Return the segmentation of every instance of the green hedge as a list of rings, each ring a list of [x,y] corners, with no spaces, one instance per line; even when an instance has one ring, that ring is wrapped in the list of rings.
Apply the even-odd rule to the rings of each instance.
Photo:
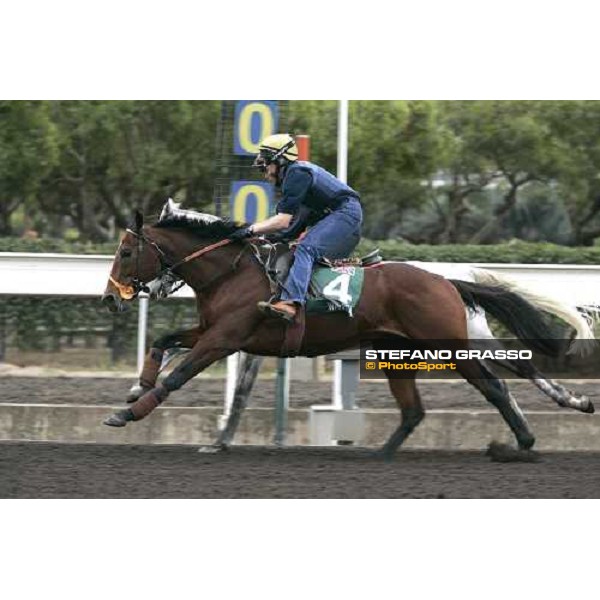
[[[135,360],[136,337],[139,305],[136,301],[130,305],[130,311],[111,315],[101,304],[99,298],[89,298],[30,296],[0,296],[0,361],[2,357],[1,346],[6,345],[23,350],[33,350],[45,352],[58,352],[64,344],[68,347],[70,339],[98,340],[100,344],[110,348],[113,362]],[[151,302],[149,306],[148,327],[148,342],[178,329],[196,326],[198,320],[195,301],[191,299],[182,299],[175,301]]]
[[[357,252],[364,254],[376,247],[380,248],[384,257],[389,260],[415,260],[441,262],[484,262],[540,264],[545,263],[570,264],[600,264],[600,247],[569,247],[546,243],[533,243],[518,241],[496,245],[414,245],[391,240],[376,241],[362,240]],[[32,252],[113,255],[117,246],[115,242],[100,244],[83,244],[50,239],[30,240],[15,238],[0,238],[0,252]]]
[[[600,247],[569,247],[546,243],[531,243],[519,241],[496,245],[419,245],[405,244],[392,240],[378,241],[362,240],[358,250],[363,254],[378,246],[384,258],[388,260],[415,260],[437,262],[457,262],[464,263],[477,262],[486,263],[571,264],[600,264]]]
[[[114,255],[118,244],[114,242],[100,244],[96,244],[75,242],[69,242],[58,239],[26,239],[10,237],[0,237],[0,252],[52,253],[83,254],[95,254]]]

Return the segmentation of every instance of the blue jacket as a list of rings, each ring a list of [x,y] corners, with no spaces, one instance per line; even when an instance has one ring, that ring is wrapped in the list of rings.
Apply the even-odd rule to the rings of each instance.
[[[353,197],[359,199],[357,192],[324,169],[312,163],[303,161],[298,161],[290,164],[287,168],[282,180],[281,189],[283,197],[277,206],[277,213],[296,214],[301,206],[309,207],[315,215],[322,216],[339,208],[346,199]]]

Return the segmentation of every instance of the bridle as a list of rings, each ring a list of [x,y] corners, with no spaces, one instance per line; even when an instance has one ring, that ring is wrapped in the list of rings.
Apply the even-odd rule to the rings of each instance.
[[[164,251],[160,248],[156,242],[140,231],[136,231],[126,228],[126,232],[130,233],[136,237],[137,241],[136,266],[136,276],[132,280],[130,285],[124,284],[118,281],[110,275],[109,280],[117,289],[122,299],[127,300],[135,299],[142,292],[147,293],[151,292],[148,286],[139,279],[140,267],[140,256],[144,243],[150,246],[156,253],[160,262],[160,270],[153,279],[161,279],[167,276],[173,281],[180,280],[177,286],[171,289],[169,293],[173,293],[185,285],[184,281],[173,271],[179,267],[214,250],[229,244],[233,241],[226,238],[195,251],[172,264]],[[202,286],[194,291],[198,292],[207,288],[227,273],[236,270],[242,255],[249,244],[245,244],[235,259],[227,272],[218,274]]]

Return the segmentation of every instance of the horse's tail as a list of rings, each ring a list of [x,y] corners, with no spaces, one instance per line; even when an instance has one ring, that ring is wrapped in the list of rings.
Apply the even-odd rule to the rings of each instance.
[[[558,317],[573,328],[575,335],[569,353],[587,354],[593,350],[593,346],[596,342],[594,330],[594,326],[598,321],[599,313],[591,310],[581,310],[577,307],[568,305],[555,299],[534,292],[524,286],[521,286],[509,279],[482,269],[473,269],[473,275],[476,282],[502,286],[520,295],[540,310]]]
[[[600,324],[600,305],[586,304],[588,305],[578,305],[577,309],[583,318],[592,330]]]
[[[475,283],[456,280],[449,280],[456,288],[467,306],[474,308],[478,305],[504,325],[531,349],[550,356],[558,356],[564,347],[564,330],[549,320],[545,313],[555,315],[571,326],[576,332],[575,340],[588,340],[588,344],[582,344],[571,347],[571,351],[578,351],[584,353],[591,350],[589,340],[594,340],[594,334],[590,323],[575,309],[564,305],[550,298],[532,292],[505,278],[481,269],[473,269],[472,273]]]

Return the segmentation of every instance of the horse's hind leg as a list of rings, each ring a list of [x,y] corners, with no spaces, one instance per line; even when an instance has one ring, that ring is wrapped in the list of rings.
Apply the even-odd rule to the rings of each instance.
[[[457,368],[463,377],[483,394],[490,403],[496,407],[512,431],[516,438],[520,449],[525,450],[531,449],[535,442],[535,438],[521,410],[510,393],[505,382],[494,375],[480,360],[466,360],[458,363]]]
[[[556,402],[560,406],[567,407],[587,413],[593,413],[595,408],[587,396],[577,397],[559,383],[545,377],[530,360],[495,360],[494,362],[522,378],[528,379],[546,395]],[[467,324],[469,338],[473,340],[484,340],[485,344],[482,349],[504,349],[504,345],[495,338],[487,322],[485,312],[479,306],[474,309],[467,309]]]
[[[417,388],[414,376],[408,379],[394,379],[390,373],[386,372],[390,389],[401,412],[401,423],[393,433],[382,448],[381,452],[385,460],[391,460],[396,451],[422,420],[425,414]]]
[[[586,413],[594,413],[595,409],[593,404],[587,396],[577,396],[571,392],[559,383],[551,379],[546,378],[537,368],[534,364],[527,360],[509,360],[507,365],[502,361],[498,361],[500,365],[514,372],[519,376],[523,378],[528,379],[545,394],[555,401],[559,406],[571,408]]]
[[[230,447],[232,441],[239,424],[242,414],[245,409],[260,367],[264,357],[242,353],[233,401],[229,413],[226,424],[220,432],[215,442],[210,446],[204,446],[199,449],[199,452],[206,453],[214,453],[226,450]]]

